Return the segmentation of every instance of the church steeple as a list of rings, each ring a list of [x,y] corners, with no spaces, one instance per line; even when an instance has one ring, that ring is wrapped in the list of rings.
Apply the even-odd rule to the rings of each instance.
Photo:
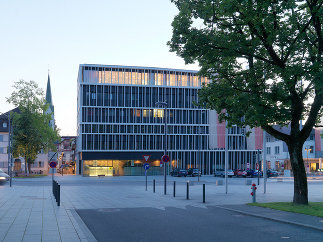
[[[54,106],[53,106],[51,90],[50,81],[50,77],[48,72],[48,80],[47,84],[46,95],[45,100],[46,98],[46,104],[48,104],[48,108],[45,113],[47,114],[51,114],[51,119],[49,123],[49,124],[54,130],[55,126],[54,111]]]
[[[49,104],[50,111],[53,112],[54,112],[54,107],[52,101],[51,89],[50,82],[50,77],[48,73],[48,79],[46,93],[46,103]]]

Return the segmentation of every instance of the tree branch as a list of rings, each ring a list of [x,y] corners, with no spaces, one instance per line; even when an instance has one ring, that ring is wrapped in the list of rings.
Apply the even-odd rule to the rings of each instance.
[[[289,139],[290,136],[279,131],[273,128],[273,127],[269,125],[265,125],[261,127],[268,133],[276,138],[281,140],[287,143],[288,143]]]
[[[300,133],[301,133],[300,137],[304,142],[306,139],[310,134],[315,124],[317,116],[323,104],[323,99],[322,95],[317,94],[314,99],[314,101],[311,107],[310,114],[309,112],[308,118]]]

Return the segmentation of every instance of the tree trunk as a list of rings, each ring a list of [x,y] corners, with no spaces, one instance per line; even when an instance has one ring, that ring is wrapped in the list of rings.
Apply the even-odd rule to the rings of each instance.
[[[294,192],[293,203],[295,204],[299,204],[308,205],[308,196],[307,177],[306,172],[302,155],[302,150],[303,144],[299,144],[298,142],[291,142],[291,143],[288,148],[289,150],[290,157],[292,169],[294,177]]]
[[[25,157],[25,175],[27,175],[27,157],[25,155],[24,159]]]
[[[31,164],[32,163],[28,162],[28,173],[31,174]]]

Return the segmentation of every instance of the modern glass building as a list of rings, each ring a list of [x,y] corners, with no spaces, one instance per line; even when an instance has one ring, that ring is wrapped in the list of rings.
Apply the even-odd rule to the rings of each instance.
[[[91,65],[85,64],[79,66],[78,80],[77,121],[78,129],[77,148],[79,156],[78,161],[79,173],[85,176],[139,175],[144,174],[143,166],[144,160],[142,155],[150,155],[150,165],[149,174],[162,174],[160,159],[164,152],[164,109],[155,103],[159,101],[167,102],[167,153],[170,157],[170,161],[167,165],[168,172],[175,168],[186,168],[196,167],[201,169],[203,174],[213,174],[215,169],[224,167],[224,143],[225,127],[224,123],[219,123],[216,112],[200,108],[193,104],[198,101],[198,91],[203,83],[209,83],[208,79],[197,75],[197,71],[158,68],[100,65]],[[248,142],[244,134],[244,129],[234,127],[229,130],[229,165],[231,169],[244,168],[248,162],[253,166],[256,159],[256,152],[255,147],[249,147]]]

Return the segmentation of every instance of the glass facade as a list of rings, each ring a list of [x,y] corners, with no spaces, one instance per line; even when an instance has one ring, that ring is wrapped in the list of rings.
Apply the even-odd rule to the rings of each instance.
[[[168,169],[181,168],[199,167],[204,174],[212,174],[216,168],[222,167],[224,154],[223,149],[210,149],[210,122],[216,122],[210,119],[208,110],[200,108],[194,104],[198,101],[198,91],[204,83],[210,83],[207,78],[199,77],[195,71],[165,69],[138,67],[108,66],[91,65],[81,65],[78,78],[78,149],[80,153],[86,154],[87,158],[82,160],[83,175],[95,176],[100,175],[122,175],[141,174],[142,160],[138,161],[138,157],[131,158],[132,151],[139,155],[154,153],[160,155],[164,149],[164,122],[165,110],[155,105],[158,101],[167,101],[167,150],[171,160]],[[247,150],[246,139],[243,134],[244,130],[234,126],[229,131],[229,149],[240,150]],[[232,168],[240,168],[255,157],[253,152],[229,152],[231,165]],[[112,161],[96,158],[94,154],[104,157],[106,153]],[[159,174],[159,164],[155,163],[155,174]],[[123,154],[125,153],[129,154],[126,158]]]

